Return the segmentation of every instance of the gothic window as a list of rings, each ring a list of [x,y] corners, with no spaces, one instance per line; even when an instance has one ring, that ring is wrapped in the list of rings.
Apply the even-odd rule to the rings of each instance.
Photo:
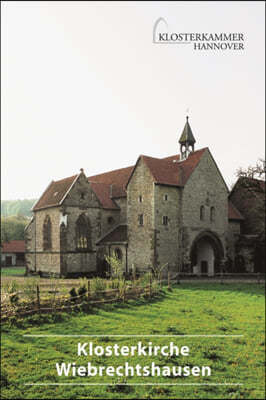
[[[163,216],[163,225],[167,226],[169,221],[168,216]]]
[[[66,226],[64,222],[62,222],[60,226],[60,250],[62,251],[66,251],[67,249],[67,230]]]
[[[143,226],[143,214],[139,214],[141,215],[138,215],[138,222],[140,226]]]
[[[200,220],[202,220],[202,222],[205,218],[205,210],[204,206],[201,206],[200,209]]]
[[[51,250],[52,246],[51,233],[51,221],[49,215],[46,215],[43,226],[43,250]]]
[[[213,222],[215,221],[215,208],[213,207],[211,207],[210,214],[210,221]]]
[[[116,248],[114,252],[116,258],[121,261],[122,259],[122,252],[120,248]]]
[[[91,248],[90,227],[89,222],[84,214],[81,214],[77,220],[76,223],[76,246],[78,250],[90,250]]]

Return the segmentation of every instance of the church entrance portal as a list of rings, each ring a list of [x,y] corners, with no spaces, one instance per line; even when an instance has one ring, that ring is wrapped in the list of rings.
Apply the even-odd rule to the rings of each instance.
[[[221,261],[223,257],[223,248],[219,238],[211,232],[206,232],[200,234],[194,241],[191,248],[191,252],[190,256],[192,264],[192,271],[194,274],[205,275],[209,275],[211,276],[220,271],[220,267]]]

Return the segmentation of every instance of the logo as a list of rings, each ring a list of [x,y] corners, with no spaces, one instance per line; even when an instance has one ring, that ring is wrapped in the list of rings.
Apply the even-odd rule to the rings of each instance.
[[[239,51],[244,50],[244,34],[237,32],[177,32],[169,30],[167,22],[164,18],[160,17],[156,21],[153,28],[153,44],[166,44],[189,45],[195,50],[220,50],[224,51],[229,50]]]

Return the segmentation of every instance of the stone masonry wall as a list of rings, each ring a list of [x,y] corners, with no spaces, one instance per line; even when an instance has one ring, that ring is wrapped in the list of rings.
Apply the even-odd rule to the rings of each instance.
[[[51,273],[60,274],[60,211],[59,207],[51,207],[46,209],[40,210],[35,212],[36,226],[36,272],[40,271],[46,273]],[[47,215],[49,215],[51,222],[51,238],[52,246],[51,250],[43,250],[43,227],[44,221]]]
[[[181,189],[176,187],[164,186],[155,185],[155,215],[156,241],[157,261],[159,266],[161,267],[168,262],[170,270],[175,271],[177,270],[178,256],[179,249],[178,249],[180,221],[181,201]],[[168,225],[163,225],[163,216],[168,216]],[[166,267],[163,271],[166,272]]]
[[[61,262],[63,275],[82,273],[88,273],[96,270],[96,251],[97,249],[95,244],[101,235],[102,230],[101,223],[101,211],[100,204],[95,194],[92,190],[85,175],[81,174],[64,201],[61,210],[61,224],[63,221],[65,226],[64,231],[64,251],[62,248]],[[85,252],[76,250],[76,222],[81,214],[85,215],[89,222],[91,243],[91,249]]]
[[[138,163],[132,176],[127,188],[127,211],[128,233],[128,268],[131,269],[133,263],[135,268],[139,269],[140,271],[149,268],[154,262],[154,191],[154,186],[152,178],[148,169],[143,159],[139,159]],[[139,226],[138,217],[139,214],[143,214],[144,222],[143,226]],[[142,202],[139,202],[139,196],[142,195]]]
[[[236,254],[235,249],[235,245],[239,237],[240,233],[240,222],[238,221],[234,221],[230,220],[228,224],[227,241],[227,252],[230,259],[230,269],[234,270],[234,262]]]
[[[115,199],[115,203],[120,207],[119,216],[119,223],[121,224],[125,224],[127,221],[127,198],[125,197],[120,197],[122,198],[117,198]]]
[[[225,251],[226,245],[226,236],[228,229],[228,193],[227,188],[208,149],[202,156],[197,167],[190,177],[184,188],[183,195],[183,204],[182,208],[183,228],[187,230],[188,248],[189,249],[193,241],[201,231],[211,231],[217,234]],[[205,217],[204,221],[200,221],[200,208],[203,204],[205,208]],[[210,213],[211,207],[215,207],[215,216],[214,221],[210,221]]]
[[[101,209],[101,233],[99,238],[101,238],[111,231],[118,225],[120,224],[120,210],[113,210]]]

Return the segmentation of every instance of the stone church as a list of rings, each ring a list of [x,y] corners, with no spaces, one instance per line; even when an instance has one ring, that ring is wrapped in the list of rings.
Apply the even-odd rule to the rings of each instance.
[[[135,165],[88,177],[82,168],[77,175],[56,181],[52,181],[33,207],[34,216],[26,229],[26,249],[27,270],[45,275],[53,273],[62,276],[91,276],[95,274],[103,275],[108,267],[104,255],[115,255],[121,260],[125,273],[130,273],[133,268],[140,273],[149,269],[151,265],[161,266],[168,262],[171,272],[203,273],[211,275],[224,269],[229,256],[233,260],[235,256],[235,239],[240,232],[240,225],[244,218],[228,197],[229,193],[227,186],[211,153],[209,148],[195,149],[195,139],[187,117],[185,125],[179,141],[179,153],[165,158],[157,158],[141,155],[137,159]]]

